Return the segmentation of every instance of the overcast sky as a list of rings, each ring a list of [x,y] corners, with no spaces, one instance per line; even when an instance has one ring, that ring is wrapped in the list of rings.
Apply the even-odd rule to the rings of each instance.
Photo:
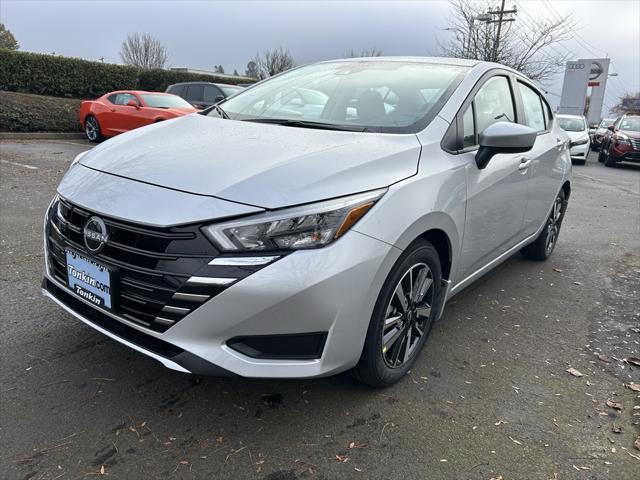
[[[222,64],[227,72],[244,72],[247,62],[257,51],[281,45],[289,49],[298,63],[303,64],[319,60],[342,57],[349,50],[377,47],[387,55],[428,55],[437,52],[437,39],[444,43],[451,33],[444,30],[451,10],[447,1],[179,1],[62,1],[0,0],[0,21],[13,32],[23,51],[52,53],[119,63],[118,50],[127,33],[148,32],[159,38],[168,49],[170,66],[213,70],[213,65]],[[571,13],[580,28],[573,40],[553,46],[560,52],[571,51],[577,58],[598,58],[608,54],[613,60],[612,70],[620,75],[610,79],[604,105],[612,106],[622,91],[640,91],[640,2],[636,0],[581,0],[507,0],[508,7],[515,3],[519,10],[516,23],[524,28],[534,24],[536,19]],[[562,74],[548,86],[550,100],[556,105],[561,91]]]

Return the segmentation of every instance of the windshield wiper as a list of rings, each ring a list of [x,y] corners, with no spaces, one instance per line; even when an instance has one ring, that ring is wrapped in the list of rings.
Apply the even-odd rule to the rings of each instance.
[[[222,118],[226,119],[230,119],[230,117],[228,115],[219,105],[215,104],[213,106],[212,104],[212,109],[214,109],[219,113]]]
[[[344,131],[361,132],[367,131],[365,127],[361,127],[345,125],[327,123],[311,121],[289,119],[267,118],[252,118],[248,119],[244,119],[243,121],[259,123],[274,124],[286,126],[305,128],[309,128]]]

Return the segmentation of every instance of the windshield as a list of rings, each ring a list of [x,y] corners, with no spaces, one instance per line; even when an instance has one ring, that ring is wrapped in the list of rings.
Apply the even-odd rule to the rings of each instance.
[[[229,119],[311,126],[329,126],[342,129],[396,133],[415,133],[427,125],[467,72],[469,68],[449,65],[378,60],[320,63],[292,70],[249,88],[221,104]],[[213,110],[208,114],[218,116],[219,112]]]
[[[577,132],[586,130],[586,127],[584,119],[580,118],[563,117],[557,116],[559,123],[561,128],[567,131]]]
[[[640,131],[640,117],[624,117],[620,124],[619,130]]]
[[[230,96],[234,95],[239,92],[243,90],[241,87],[231,86],[224,86],[220,85],[220,87],[224,93],[227,97]]]
[[[173,95],[149,94],[141,94],[142,99],[145,105],[149,107],[160,108],[193,108],[192,105],[187,102],[180,97]]]
[[[603,120],[602,120],[598,128],[600,128],[607,129],[607,128],[615,123],[615,120],[613,119],[605,119]]]

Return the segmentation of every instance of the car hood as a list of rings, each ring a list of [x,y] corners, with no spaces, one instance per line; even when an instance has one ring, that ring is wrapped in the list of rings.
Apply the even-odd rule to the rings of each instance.
[[[588,138],[588,132],[586,131],[567,131],[567,133],[569,137],[572,141],[581,139]]]
[[[622,130],[621,128],[620,132],[626,135],[631,138],[638,139],[640,139],[640,132],[632,130]]]
[[[200,195],[205,195],[270,209],[316,201],[384,187],[417,173],[420,145],[415,135],[395,135],[310,129],[218,119],[201,115],[188,115],[120,135],[103,143],[82,157],[80,163],[88,168],[149,184]]]

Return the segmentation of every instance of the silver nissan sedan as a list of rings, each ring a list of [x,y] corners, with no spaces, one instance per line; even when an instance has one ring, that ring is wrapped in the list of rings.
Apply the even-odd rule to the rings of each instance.
[[[499,64],[441,58],[378,58],[326,61],[290,70],[255,85],[208,110],[125,133],[79,155],[66,173],[46,214],[44,228],[45,271],[42,291],[69,313],[104,334],[179,371],[201,375],[290,378],[322,377],[351,369],[364,384],[384,387],[400,380],[416,360],[447,300],[517,251],[533,260],[546,260],[555,248],[570,193],[570,142],[537,85],[519,73]]]

